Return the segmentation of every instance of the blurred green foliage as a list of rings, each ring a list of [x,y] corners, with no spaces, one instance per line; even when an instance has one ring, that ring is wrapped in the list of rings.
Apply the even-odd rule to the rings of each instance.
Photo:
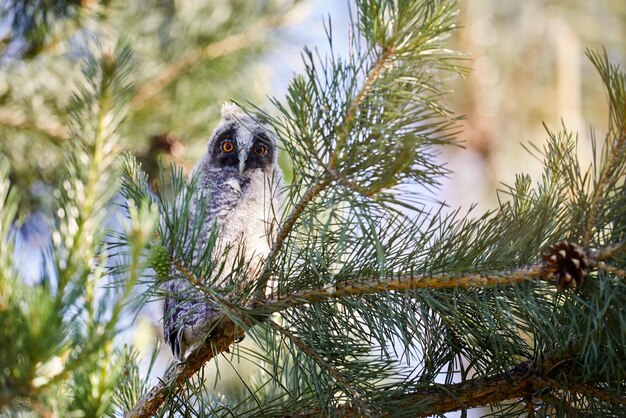
[[[167,0],[136,1],[30,2],[14,1],[4,6],[4,19],[13,29],[3,39],[4,53],[0,58],[0,150],[11,161],[11,179],[20,191],[22,212],[44,205],[64,163],[61,151],[70,138],[66,108],[70,102],[71,87],[79,75],[79,65],[90,43],[111,44],[120,38],[133,47],[136,67],[131,76],[135,89],[124,126],[124,135],[131,139],[127,145],[140,159],[150,175],[156,174],[158,157],[190,167],[203,150],[205,140],[218,118],[219,105],[228,99],[261,103],[268,92],[268,76],[261,59],[265,50],[274,43],[273,31],[294,17],[292,11],[298,0],[278,0],[255,2],[240,0],[217,0],[176,2]],[[12,51],[22,45],[27,51]]]

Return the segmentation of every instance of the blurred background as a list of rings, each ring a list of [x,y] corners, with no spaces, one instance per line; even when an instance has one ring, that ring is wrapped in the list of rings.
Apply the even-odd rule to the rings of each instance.
[[[80,76],[80,63],[86,48],[98,43],[105,49],[121,38],[134,49],[135,70],[130,76],[137,86],[123,130],[131,151],[136,154],[153,181],[157,181],[158,161],[183,165],[188,171],[203,152],[207,139],[217,122],[220,105],[227,100],[250,102],[271,112],[269,97],[282,98],[292,75],[302,70],[300,54],[305,45],[323,55],[329,52],[326,30],[332,25],[334,54],[347,55],[350,1],[270,0],[252,2],[244,0],[4,0],[0,5],[0,153],[8,156],[12,166],[11,178],[20,191],[22,220],[20,254],[26,278],[36,276],[40,261],[37,249],[47,241],[47,222],[51,209],[48,198],[58,184],[64,144],[69,140],[66,121],[74,81]],[[591,137],[602,137],[608,116],[605,96],[600,80],[585,56],[585,50],[606,48],[613,62],[623,62],[626,51],[626,2],[619,0],[525,0],[463,0],[459,2],[459,29],[449,41],[450,48],[467,52],[466,64],[472,71],[465,79],[446,79],[449,107],[462,116],[458,139],[463,147],[444,150],[440,156],[453,172],[436,197],[453,208],[478,203],[478,212],[495,207],[500,183],[512,184],[516,172],[538,175],[541,166],[521,146],[530,142],[540,146],[547,136],[543,124],[554,131],[564,126],[578,134],[581,159],[591,154]],[[159,306],[148,307],[124,338],[149,352],[159,334]],[[168,350],[163,351],[162,368],[170,358]]]
[[[325,29],[330,18],[336,55],[346,55],[350,1],[272,0],[249,2],[242,0],[135,0],[124,2],[109,0],[5,0],[0,6],[0,152],[9,156],[13,169],[13,179],[23,192],[24,213],[38,212],[45,204],[46,188],[52,183],[60,161],[58,150],[68,138],[64,114],[85,48],[92,43],[111,44],[121,37],[135,50],[136,69],[131,76],[137,86],[125,127],[131,149],[139,156],[148,172],[154,175],[158,157],[190,168],[203,150],[204,141],[216,123],[220,103],[232,99],[269,109],[268,97],[282,97],[291,76],[301,70],[300,53],[305,45],[324,54],[329,50]],[[459,1],[459,29],[450,41],[450,48],[468,52],[466,64],[472,70],[468,78],[446,80],[450,108],[465,117],[459,139],[467,150],[447,150],[442,159],[458,174],[445,186],[442,198],[454,206],[474,201],[487,208],[496,204],[494,191],[501,181],[510,182],[515,172],[537,170],[519,144],[530,141],[540,144],[546,135],[542,122],[554,130],[563,124],[580,135],[581,142],[589,141],[592,125],[600,135],[606,119],[605,96],[598,78],[585,56],[585,49],[606,48],[614,62],[621,62],[625,48],[626,3],[618,0],[504,1]]]
[[[547,136],[543,123],[551,130],[559,130],[563,125],[578,134],[581,158],[591,154],[590,140],[594,134],[601,139],[608,119],[605,95],[599,77],[584,54],[586,49],[596,50],[606,48],[612,61],[618,64],[623,63],[626,50],[626,2],[603,0],[591,2],[578,0],[552,1],[533,0],[521,2],[510,0],[499,1],[474,0],[459,2],[460,9],[459,28],[451,44],[455,48],[469,53],[470,76],[465,79],[452,82],[453,93],[449,96],[453,110],[466,117],[459,138],[468,149],[451,153],[445,157],[456,174],[446,191],[452,203],[478,202],[480,208],[489,208],[496,204],[494,189],[502,182],[512,184],[515,173],[525,172],[537,174],[541,166],[519,145],[531,142],[540,146]]]

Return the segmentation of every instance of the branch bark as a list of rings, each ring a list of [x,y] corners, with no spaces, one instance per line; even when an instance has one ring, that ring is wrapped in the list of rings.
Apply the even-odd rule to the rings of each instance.
[[[544,279],[547,272],[543,265],[533,265],[528,267],[516,270],[503,274],[485,274],[481,273],[449,274],[444,273],[432,275],[406,276],[386,280],[374,279],[364,280],[357,283],[344,283],[325,289],[315,289],[296,292],[284,297],[279,296],[269,300],[260,307],[271,312],[277,312],[292,307],[304,304],[320,302],[325,300],[361,296],[390,291],[406,291],[416,289],[444,289],[457,288],[507,286]]]
[[[187,380],[210,360],[219,354],[228,351],[229,346],[238,338],[244,334],[243,330],[235,326],[233,322],[225,318],[218,325],[212,334],[210,341],[203,345],[194,349],[184,361],[173,366],[160,381],[145,395],[141,399],[132,410],[125,414],[126,418],[150,417],[156,414],[167,398],[167,397],[184,389]]]
[[[414,416],[423,417],[437,415],[464,409],[468,409],[513,400],[539,398],[550,398],[552,403],[559,402],[564,391],[579,393],[619,405],[626,405],[626,396],[617,396],[596,388],[570,386],[552,379],[543,377],[548,365],[544,364],[539,366],[534,362],[526,362],[505,373],[477,378],[454,384],[433,385],[404,395],[393,396],[387,399],[380,399],[383,403],[387,401],[387,411],[409,410],[414,406],[419,405],[419,412]],[[337,415],[351,417],[359,416],[358,412],[352,407],[347,405],[337,408]],[[310,410],[294,416],[301,417],[310,417],[323,415],[322,410]],[[550,374],[556,375],[557,371],[553,369]],[[568,405],[571,410],[577,412],[573,406]]]

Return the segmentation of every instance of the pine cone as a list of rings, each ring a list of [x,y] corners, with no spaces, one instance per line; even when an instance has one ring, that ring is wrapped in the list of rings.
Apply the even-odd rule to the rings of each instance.
[[[159,281],[165,281],[169,278],[171,266],[170,258],[169,254],[165,248],[161,245],[155,245],[151,251],[149,260],[154,270]]]
[[[555,279],[558,290],[563,291],[571,286],[575,288],[580,287],[583,283],[589,265],[589,261],[583,248],[576,244],[563,241],[557,244],[551,245],[547,251],[541,255],[547,266],[549,272],[547,277]]]

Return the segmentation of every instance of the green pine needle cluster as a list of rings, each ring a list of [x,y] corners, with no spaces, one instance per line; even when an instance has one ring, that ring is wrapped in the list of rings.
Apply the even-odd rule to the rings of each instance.
[[[26,283],[15,265],[13,258],[16,241],[16,210],[18,201],[8,179],[9,168],[6,159],[2,159],[0,174],[3,193],[2,218],[3,271],[0,280],[0,325],[3,343],[0,348],[2,413],[10,416],[31,411],[37,414],[51,413],[56,416],[68,416],[78,413],[88,416],[114,415],[115,389],[124,378],[123,354],[114,347],[121,314],[142,271],[146,268],[142,253],[150,238],[157,218],[150,207],[131,208],[127,235],[133,239],[129,242],[130,250],[123,276],[115,278],[108,274],[110,259],[104,235],[116,210],[113,201],[117,193],[119,173],[116,154],[120,146],[119,127],[125,113],[125,101],[133,87],[128,78],[132,63],[130,49],[119,45],[113,53],[97,50],[88,56],[83,66],[83,82],[77,85],[70,110],[71,139],[65,148],[65,170],[55,191],[56,215],[51,225],[50,241],[45,250],[39,276],[35,283]]]

